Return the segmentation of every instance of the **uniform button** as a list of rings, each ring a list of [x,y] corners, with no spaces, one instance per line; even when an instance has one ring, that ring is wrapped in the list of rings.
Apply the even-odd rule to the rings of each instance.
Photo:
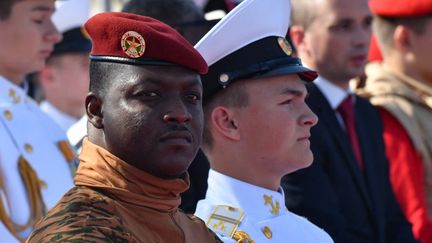
[[[264,226],[262,229],[262,231],[266,238],[271,239],[272,237],[272,233],[271,229],[267,226]]]
[[[11,88],[9,91],[9,96],[11,97],[15,97],[15,90]]]
[[[10,110],[6,110],[5,109],[4,114],[5,119],[10,121],[10,119],[11,121],[13,116],[11,111]]]
[[[30,154],[31,153],[33,152],[33,148],[30,144],[26,143],[24,146],[26,152]]]
[[[20,101],[20,97],[18,96],[16,96],[16,92],[15,90],[11,88],[9,91],[9,95],[12,99],[14,104],[18,104]]]

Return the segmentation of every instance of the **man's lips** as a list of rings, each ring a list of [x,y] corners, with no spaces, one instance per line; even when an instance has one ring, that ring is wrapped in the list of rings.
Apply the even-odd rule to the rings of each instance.
[[[188,131],[171,131],[165,133],[160,137],[160,141],[174,144],[189,144],[191,143],[193,139],[191,133]]]
[[[303,136],[297,139],[297,141],[304,141],[309,140],[310,136],[310,134]]]
[[[367,60],[367,56],[365,55],[355,55],[350,58],[351,62],[352,62],[357,65],[362,65],[366,64]]]
[[[44,49],[46,50],[41,50],[40,53],[42,56],[46,58],[50,56],[53,50],[51,49]]]

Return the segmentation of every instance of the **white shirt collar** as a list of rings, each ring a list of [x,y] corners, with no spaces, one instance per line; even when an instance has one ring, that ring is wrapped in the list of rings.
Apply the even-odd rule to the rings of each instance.
[[[352,93],[351,89],[345,90],[335,85],[326,79],[321,76],[319,76],[314,82],[320,90],[324,95],[330,104],[333,110],[336,110],[337,108],[345,98],[347,95],[352,94]]]
[[[208,180],[208,188],[206,196],[206,199],[217,205],[227,205],[238,208],[241,208],[245,213],[247,215],[255,220],[262,220],[282,215],[287,212],[285,205],[283,190],[280,188],[278,192],[244,182],[220,173],[211,169],[210,168]]]
[[[72,125],[78,121],[78,119],[63,112],[58,109],[48,101],[43,101],[39,104],[42,111],[43,111],[52,119],[66,132]]]

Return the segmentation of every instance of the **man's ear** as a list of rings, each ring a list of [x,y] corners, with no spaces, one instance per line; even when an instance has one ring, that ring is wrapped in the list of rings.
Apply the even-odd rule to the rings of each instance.
[[[103,103],[101,98],[97,95],[92,92],[90,92],[86,97],[85,101],[86,111],[88,118],[89,122],[96,128],[101,129],[103,128],[103,124],[102,105]]]
[[[289,35],[294,46],[298,51],[300,47],[301,49],[304,42],[304,29],[302,26],[298,25],[294,25],[290,27]]]
[[[397,49],[402,51],[405,52],[409,51],[411,48],[412,42],[411,37],[412,39],[412,31],[405,26],[399,25],[395,28],[395,30],[393,34],[393,39],[394,45]]]
[[[221,106],[217,106],[212,110],[210,119],[211,119],[212,126],[214,131],[218,133],[222,136],[230,140],[239,140],[240,138],[240,133],[237,122],[234,118],[234,113],[231,109]]]
[[[38,79],[41,85],[46,86],[48,86],[54,82],[54,77],[53,70],[50,66],[46,65],[42,70],[41,69],[37,75],[39,76]]]

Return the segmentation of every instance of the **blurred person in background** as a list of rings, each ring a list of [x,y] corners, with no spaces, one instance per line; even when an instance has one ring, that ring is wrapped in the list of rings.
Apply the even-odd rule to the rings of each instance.
[[[45,98],[40,104],[41,109],[49,115],[57,124],[63,128],[65,132],[84,115],[85,111],[84,101],[88,91],[89,81],[89,53],[91,49],[91,43],[82,26],[89,17],[89,10],[90,4],[89,0],[74,0],[62,2],[53,15],[53,22],[62,33],[63,37],[62,41],[56,44],[53,52],[47,61],[47,65],[35,75]]]
[[[371,0],[370,5],[374,17],[373,28],[382,58],[382,62],[374,62],[368,65],[366,69],[367,78],[365,88],[359,92],[369,97],[371,102],[378,107],[383,123],[383,135],[390,166],[390,177],[396,197],[405,215],[411,223],[414,234],[422,243],[432,243],[432,82],[432,51],[430,47],[432,40],[432,0],[411,1],[407,0],[396,1],[380,0]]]
[[[306,66],[316,70],[320,75],[314,83],[307,84],[309,95],[307,103],[319,118],[318,124],[312,128],[310,140],[314,159],[312,166],[285,176],[281,183],[285,190],[286,206],[292,211],[307,218],[330,234],[336,243],[401,243],[416,242],[410,229],[410,225],[405,218],[394,196],[390,182],[387,160],[382,135],[381,121],[377,110],[365,99],[355,95],[349,87],[349,80],[363,74],[366,63],[371,32],[372,16],[369,9],[367,0],[350,1],[340,0],[315,0],[311,1],[293,0],[292,25],[290,31],[291,38],[297,49],[297,53]]]
[[[0,5],[0,159],[0,242],[10,243],[23,242],[32,230],[34,225],[61,197],[72,185],[72,175],[75,165],[75,156],[67,141],[64,131],[41,110],[36,102],[26,95],[25,75],[42,69],[47,58],[51,55],[55,44],[61,40],[61,35],[56,29],[51,19],[55,7],[54,0],[1,0]]]

